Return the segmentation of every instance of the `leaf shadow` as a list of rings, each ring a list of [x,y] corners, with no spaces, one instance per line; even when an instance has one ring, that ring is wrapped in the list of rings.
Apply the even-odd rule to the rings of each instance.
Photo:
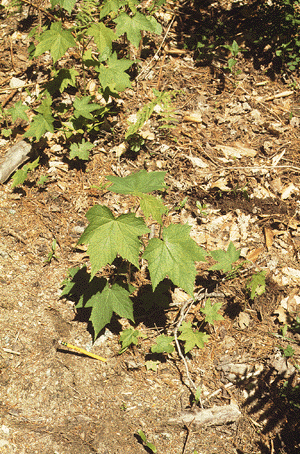
[[[252,415],[256,416],[257,422],[263,425],[261,432],[263,436],[258,444],[262,454],[269,454],[270,448],[265,440],[272,439],[272,450],[277,453],[281,452],[285,454],[296,454],[300,452],[300,389],[296,379],[296,372],[286,379],[285,373],[277,373],[270,365],[256,377],[247,379],[242,377],[237,386],[242,389],[247,389],[252,388],[248,397],[243,404],[243,406],[248,415]],[[284,387],[284,383],[286,383],[286,394],[283,393]]]

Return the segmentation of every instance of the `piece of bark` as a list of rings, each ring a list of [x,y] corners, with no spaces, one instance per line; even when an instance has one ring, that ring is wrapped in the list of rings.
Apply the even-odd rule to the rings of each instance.
[[[241,415],[237,404],[233,403],[229,405],[219,406],[214,406],[208,409],[200,409],[188,411],[183,411],[178,419],[173,418],[168,421],[172,424],[178,424],[182,423],[186,425],[191,423],[198,426],[215,426],[222,425],[234,422],[238,420]]]
[[[29,159],[29,154],[31,150],[31,144],[21,140],[11,147],[6,153],[0,163],[0,183],[4,183],[19,166]]]

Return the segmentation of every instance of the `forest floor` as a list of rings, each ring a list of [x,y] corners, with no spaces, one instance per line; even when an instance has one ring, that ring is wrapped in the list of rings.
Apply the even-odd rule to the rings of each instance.
[[[300,453],[300,428],[295,399],[290,402],[280,393],[285,382],[295,387],[299,381],[295,365],[300,364],[300,334],[289,328],[285,339],[278,336],[285,324],[290,328],[300,311],[300,164],[299,141],[300,107],[296,77],[267,76],[267,67],[255,68],[251,56],[241,55],[236,66],[240,74],[226,73],[215,65],[198,66],[192,51],[183,49],[176,28],[180,22],[177,17],[168,33],[169,48],[153,61],[153,54],[141,59],[141,74],[123,94],[116,113],[110,116],[107,123],[115,127],[102,130],[87,165],[77,166],[66,158],[63,146],[55,135],[47,134],[37,149],[41,163],[22,187],[11,190],[11,180],[0,186],[0,288],[0,452],[7,454],[140,454],[151,451],[143,446],[137,432],[141,429],[161,454],[213,454]],[[191,378],[202,390],[203,408],[236,404],[241,415],[233,423],[208,425],[184,424],[181,411],[192,407],[191,395],[183,362],[176,353],[164,357],[156,371],[145,369],[145,358],[150,359],[149,348],[157,332],[166,332],[177,320],[184,295],[177,289],[170,290],[171,306],[136,317],[136,326],[147,338],[120,355],[119,330],[129,322],[115,318],[94,343],[88,323],[76,315],[73,303],[61,297],[61,285],[69,268],[89,262],[85,249],[76,244],[87,223],[85,212],[96,203],[104,203],[117,214],[126,211],[129,202],[126,198],[93,188],[104,184],[106,175],[124,176],[142,169],[166,172],[167,189],[164,202],[169,208],[169,222],[190,224],[192,238],[206,250],[227,249],[231,240],[248,264],[228,279],[221,273],[199,267],[196,286],[210,293],[224,295],[211,299],[221,303],[224,320],[216,322],[203,349],[195,349],[186,357]],[[45,69],[27,58],[28,30],[19,29],[24,13],[8,17],[4,13],[0,18],[1,39],[0,102],[12,92],[6,90],[12,75],[31,83],[29,68],[42,73]],[[176,120],[170,130],[159,129],[158,116],[151,117],[144,127],[145,143],[138,152],[122,152],[128,117],[153,99],[152,88],[177,91],[172,103]],[[256,270],[266,270],[266,288],[263,294],[250,299],[247,284]],[[57,345],[60,339],[107,358],[107,362],[101,362]],[[53,239],[57,241],[56,258],[47,261]],[[197,320],[200,304],[190,308],[189,320]],[[4,154],[13,142],[2,140],[0,153]],[[42,187],[35,183],[41,174],[50,178]],[[294,355],[286,359],[282,353],[290,345]]]

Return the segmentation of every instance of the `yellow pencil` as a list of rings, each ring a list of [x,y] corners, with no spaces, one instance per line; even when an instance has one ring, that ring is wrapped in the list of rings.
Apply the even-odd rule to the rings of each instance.
[[[99,356],[95,354],[89,352],[83,349],[63,341],[59,341],[60,344],[64,346],[74,350],[78,352],[86,355],[104,362],[108,361],[106,359]]]

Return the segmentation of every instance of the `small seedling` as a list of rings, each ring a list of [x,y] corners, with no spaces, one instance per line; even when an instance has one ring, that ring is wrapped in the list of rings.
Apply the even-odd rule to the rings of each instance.
[[[255,273],[251,278],[247,285],[247,288],[250,292],[250,297],[252,301],[256,296],[260,296],[265,292],[266,286],[266,276],[267,272],[263,269],[262,271]]]
[[[208,214],[205,210],[207,209],[207,205],[205,204],[202,205],[199,201],[196,201],[196,206],[199,211],[200,216],[203,216],[204,217],[208,215]]]
[[[156,448],[152,443],[148,442],[146,436],[142,430],[140,430],[139,429],[138,434],[141,439],[144,446],[152,451],[154,454],[157,453],[157,449]]]
[[[28,172],[30,172],[39,165],[39,158],[36,159],[36,160],[31,163],[25,165],[20,169],[16,171],[12,178],[13,182],[11,187],[14,188],[19,185],[22,185],[26,179],[28,175]]]
[[[222,46],[223,47],[231,52],[232,58],[229,58],[228,63],[227,61],[227,66],[224,66],[224,70],[225,69],[229,70],[229,72],[235,75],[237,75],[241,73],[241,70],[235,71],[232,69],[236,66],[237,62],[236,58],[240,52],[244,52],[246,50],[244,49],[239,47],[238,43],[234,40],[231,45],[227,44]]]
[[[174,208],[175,211],[181,211],[185,206],[188,200],[188,197],[185,197],[180,203],[179,201],[179,205]]]
[[[58,256],[56,255],[56,251],[57,243],[56,239],[53,239],[51,246],[51,251],[48,255],[48,257],[45,261],[45,262],[50,264],[52,260],[52,259],[59,260]]]
[[[138,339],[139,337],[143,337],[145,338],[146,336],[142,334],[139,330],[135,330],[132,328],[130,328],[123,331],[122,332],[120,336],[119,342],[121,343],[121,348],[119,352],[119,355],[123,353],[127,350],[130,345],[137,345],[138,343]]]
[[[194,395],[194,399],[193,402],[197,405],[199,404],[201,397],[201,395],[202,391],[200,386],[198,386],[196,390]]]

